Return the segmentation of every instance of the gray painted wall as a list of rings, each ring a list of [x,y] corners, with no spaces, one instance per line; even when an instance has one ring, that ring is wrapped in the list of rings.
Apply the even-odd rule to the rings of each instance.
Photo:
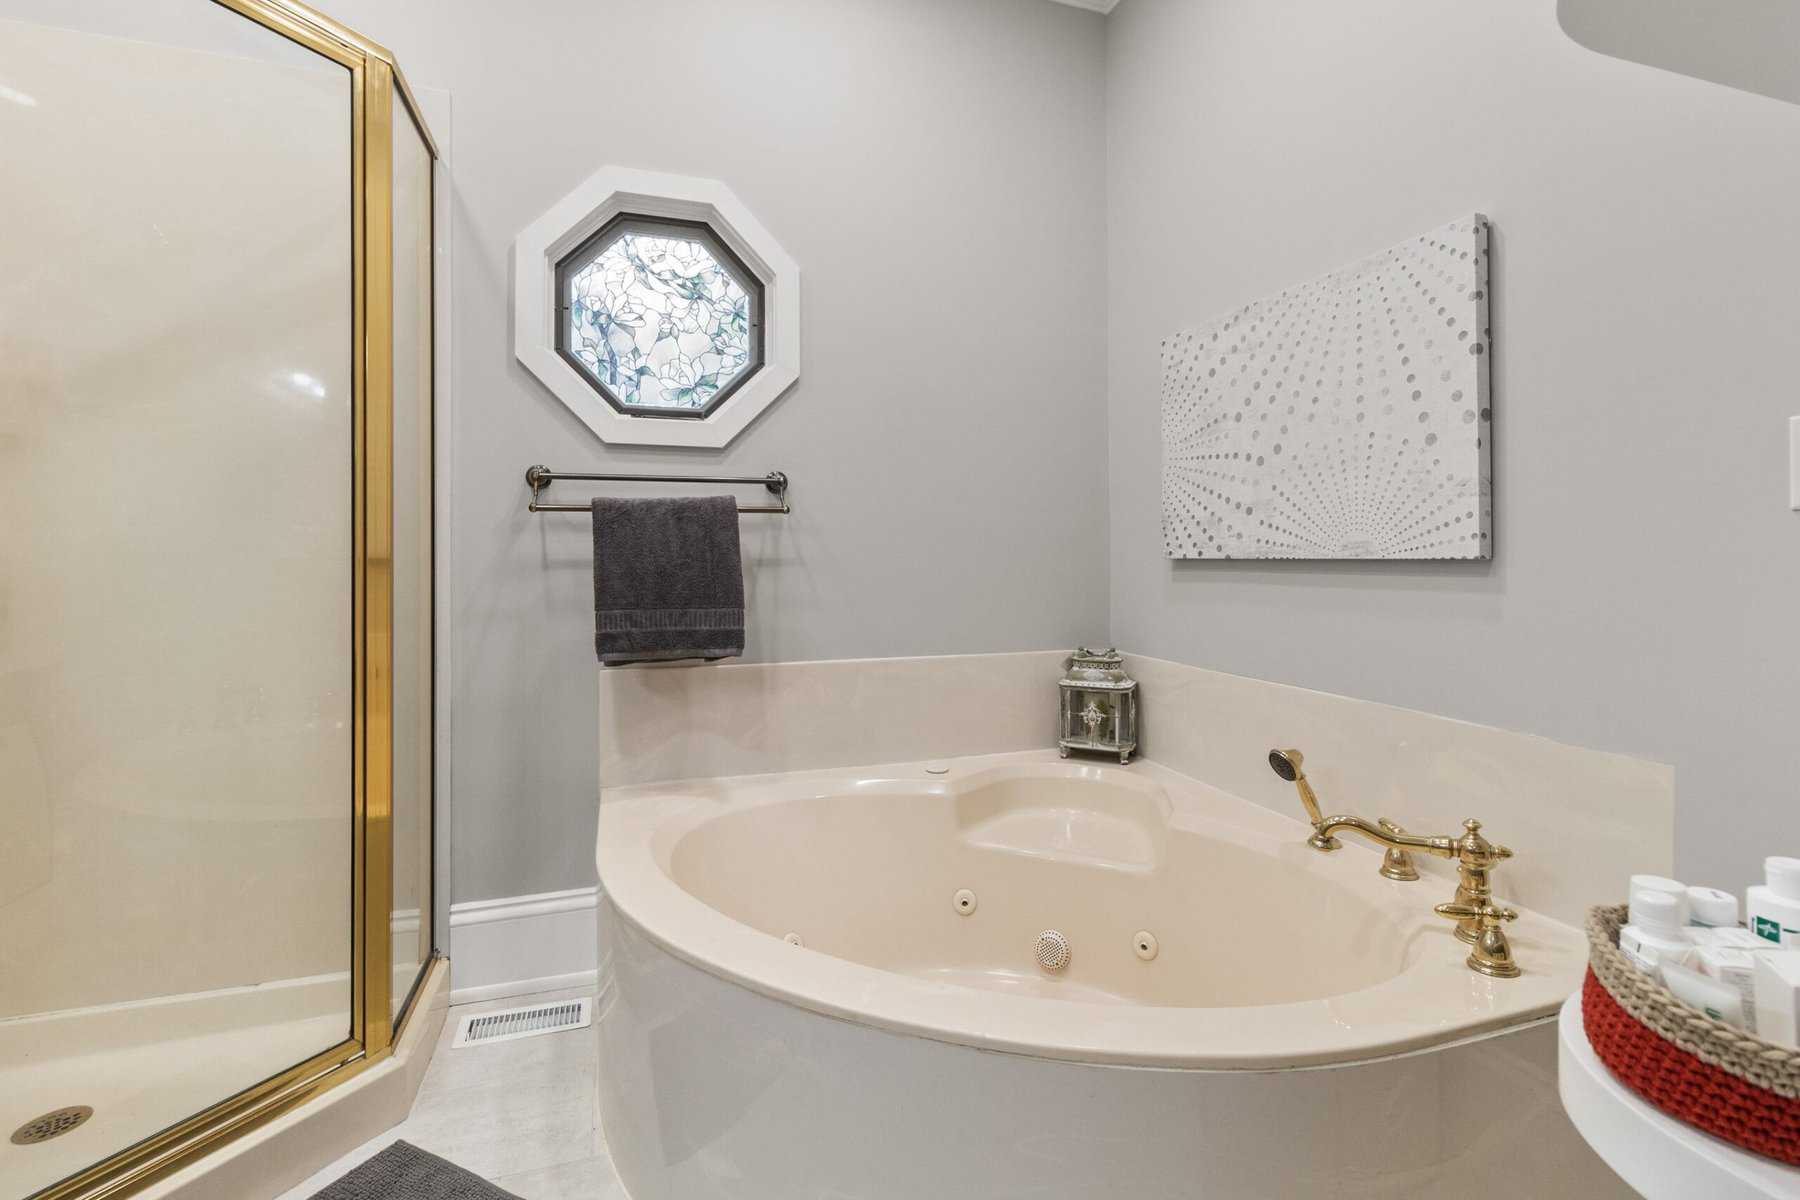
[[[1446,4],[1438,0],[1124,0],[1108,22],[1109,444],[1113,638],[1135,652],[1437,712],[1671,762],[1678,768],[1677,869],[1691,880],[1736,888],[1760,873],[1760,856],[1800,848],[1796,596],[1800,596],[1800,515],[1787,510],[1785,420],[1799,409],[1800,296],[1793,283],[1800,260],[1800,108],[1598,55],[1559,30],[1555,2]],[[1477,209],[1494,219],[1496,559],[1485,565],[1175,563],[1163,558],[1159,534],[1157,345],[1159,338]]]
[[[562,470],[790,473],[794,515],[744,519],[752,617],[747,660],[906,655],[1060,647],[1105,635],[1104,328],[1103,34],[1099,16],[1034,0],[535,0],[530,5],[414,0],[325,0],[331,14],[393,49],[414,84],[448,90],[454,101],[453,587],[449,596],[455,716],[452,898],[459,901],[583,886],[593,882],[596,700],[589,534],[582,516],[526,516],[523,468],[538,461]],[[509,244],[521,228],[606,162],[719,178],[731,186],[802,267],[804,358],[801,382],[722,454],[606,448],[511,357]],[[676,82],[658,88],[641,62],[667,62]]]
[[[1724,4],[1696,4],[1689,0],[1558,0],[1558,18],[1568,36],[1598,52],[1793,102],[1800,101],[1800,6],[1793,0],[1731,0]]]
[[[582,518],[523,515],[522,467],[538,460],[562,469],[788,470],[796,515],[745,522],[756,660],[1062,647],[1107,629],[1132,651],[1425,709],[1673,762],[1679,770],[1681,871],[1726,886],[1741,886],[1766,848],[1800,846],[1794,680],[1795,521],[1785,506],[1783,423],[1794,399],[1797,141],[1800,115],[1792,106],[1592,54],[1559,30],[1555,3],[1446,5],[1429,0],[1125,0],[1110,19],[1033,0],[666,0],[657,6],[541,0],[526,10],[470,1],[338,0],[332,13],[396,49],[413,80],[455,96],[454,628],[456,900],[589,884],[596,752],[588,550]],[[1497,560],[1469,566],[1169,564],[1158,536],[1156,342],[1165,335],[1476,208],[1495,219]],[[724,178],[783,242],[805,272],[803,382],[723,454],[606,449],[510,358],[508,250],[515,232],[597,165],[610,161]],[[686,67],[681,90],[660,94],[608,79],[606,47],[624,37],[662,45]],[[1111,595],[1095,569],[1111,545]]]

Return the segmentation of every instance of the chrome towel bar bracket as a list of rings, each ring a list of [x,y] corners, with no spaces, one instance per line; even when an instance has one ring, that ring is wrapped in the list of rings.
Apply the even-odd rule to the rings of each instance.
[[[525,481],[532,491],[527,511],[535,513],[552,512],[591,512],[590,504],[541,504],[542,492],[557,480],[604,482],[649,482],[740,485],[762,485],[775,497],[778,503],[771,505],[738,505],[738,512],[786,515],[792,511],[786,495],[790,481],[784,472],[773,471],[761,476],[691,476],[685,475],[555,472],[542,465],[533,465],[525,471]]]

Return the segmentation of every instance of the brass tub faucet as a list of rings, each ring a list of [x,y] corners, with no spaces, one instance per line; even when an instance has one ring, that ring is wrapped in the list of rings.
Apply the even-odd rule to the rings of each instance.
[[[1410,851],[1394,846],[1388,846],[1379,873],[1385,877],[1399,881],[1416,881],[1421,878]],[[1377,819],[1378,827],[1390,834],[1405,834],[1405,829],[1387,818],[1383,817]]]
[[[1302,769],[1303,755],[1296,749],[1277,749],[1269,752],[1270,767],[1283,779],[1295,784],[1313,831],[1306,844],[1325,853],[1338,849],[1342,844],[1334,835],[1339,832],[1357,833],[1386,849],[1380,873],[1393,880],[1416,880],[1419,876],[1410,855],[1420,852],[1458,861],[1459,883],[1452,901],[1434,907],[1439,915],[1457,920],[1456,936],[1473,947],[1466,961],[1471,970],[1500,979],[1519,976],[1503,924],[1517,918],[1516,911],[1493,904],[1490,875],[1493,866],[1513,856],[1511,849],[1489,842],[1481,833],[1481,823],[1472,817],[1464,822],[1464,832],[1456,837],[1410,835],[1385,817],[1376,822],[1348,814],[1324,816]]]

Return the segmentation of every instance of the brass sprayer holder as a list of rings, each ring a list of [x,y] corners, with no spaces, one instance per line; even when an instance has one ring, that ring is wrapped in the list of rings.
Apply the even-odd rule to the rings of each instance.
[[[1324,816],[1302,769],[1303,757],[1299,750],[1276,750],[1269,752],[1270,766],[1283,780],[1294,783],[1313,829],[1306,843],[1321,852],[1335,851],[1343,844],[1333,835],[1339,832],[1355,832],[1387,849],[1380,873],[1393,880],[1417,880],[1419,876],[1410,854],[1420,852],[1457,861],[1459,881],[1453,901],[1435,907],[1434,912],[1457,921],[1455,936],[1474,947],[1466,961],[1471,970],[1501,979],[1519,976],[1503,926],[1517,917],[1516,911],[1493,904],[1490,873],[1496,864],[1513,856],[1511,849],[1489,842],[1481,833],[1481,822],[1472,818],[1464,821],[1464,832],[1458,837],[1428,837],[1409,834],[1384,817],[1375,823],[1354,815]]]

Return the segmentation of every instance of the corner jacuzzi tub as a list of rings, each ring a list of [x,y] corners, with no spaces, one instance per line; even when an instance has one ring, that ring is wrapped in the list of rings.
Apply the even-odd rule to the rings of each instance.
[[[1553,1013],[1581,978],[1586,946],[1578,931],[1527,911],[1509,929],[1524,976],[1498,981],[1467,971],[1450,923],[1430,911],[1452,886],[1438,875],[1404,884],[1378,876],[1379,854],[1353,846],[1327,857],[1304,846],[1305,825],[1144,761],[1127,768],[1070,763],[1036,752],[922,764],[657,784],[603,791],[598,842],[602,953],[600,1112],[613,1159],[634,1200],[919,1200],[926,1197],[1174,1197],[1409,1196],[1443,1185],[1459,1196],[1614,1195],[1618,1185],[1572,1132],[1555,1101]],[[1059,971],[1036,961],[1052,931],[1069,954]]]

